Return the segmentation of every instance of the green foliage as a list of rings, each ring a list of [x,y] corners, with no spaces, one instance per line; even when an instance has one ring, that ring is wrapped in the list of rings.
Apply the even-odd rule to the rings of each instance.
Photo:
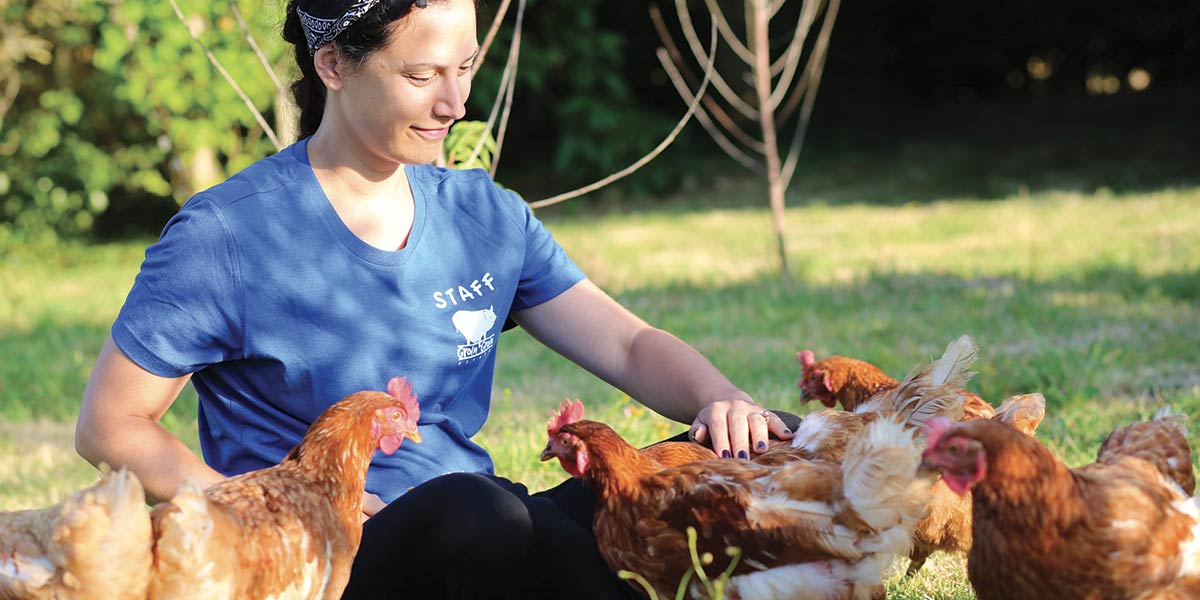
[[[96,215],[107,206],[107,189],[115,170],[108,154],[95,143],[89,133],[97,128],[95,121],[109,118],[101,107],[88,102],[87,90],[110,83],[96,80],[86,62],[93,49],[91,32],[107,13],[103,5],[62,0],[41,0],[30,3],[0,2],[0,35],[6,42],[0,45],[0,82],[7,91],[15,92],[11,105],[0,104],[0,160],[6,165],[0,175],[0,248],[6,248],[16,237],[53,242],[58,233],[72,234],[89,229]]]
[[[162,151],[177,165],[167,173],[172,186],[182,199],[225,178],[233,171],[275,150],[233,88],[221,77],[187,30],[195,32],[255,104],[256,110],[269,115],[276,96],[275,86],[255,57],[228,4],[185,0],[178,2],[188,20],[185,28],[168,2],[124,2],[114,5],[99,31],[102,42],[97,47],[93,63],[98,70],[111,74],[119,82],[112,91],[114,101],[126,103],[145,120],[146,132],[155,137]],[[281,8],[271,3],[242,3],[237,6],[277,74],[286,75],[286,45],[275,30]]]
[[[0,44],[0,82],[15,82],[20,90],[9,112],[0,114],[0,159],[4,164],[0,185],[0,249],[19,241],[44,243],[88,232],[114,196],[146,195],[160,197],[176,195],[181,199],[274,150],[246,107],[215,71],[166,1],[78,2],[71,0],[38,0],[16,4],[0,1],[6,44]],[[227,4],[192,1],[181,5],[196,30],[261,110],[269,114],[276,90],[254,56]],[[277,64],[282,64],[283,44],[275,30],[276,6],[248,2],[240,8],[265,53]]]
[[[488,130],[486,121],[459,121],[453,125],[444,142],[443,152],[445,157],[445,163],[449,168],[458,169],[466,169],[479,168],[485,170],[490,170],[496,147],[496,141]]]
[[[503,168],[532,169],[541,178],[551,169],[580,184],[598,179],[630,164],[655,147],[686,109],[680,102],[675,112],[663,112],[639,103],[632,81],[646,79],[646,66],[639,65],[635,71],[629,66],[637,61],[654,60],[652,48],[647,56],[630,55],[638,40],[631,40],[629,32],[650,24],[644,6],[588,0],[568,2],[528,0],[512,118],[506,149],[518,148],[522,151],[505,153]],[[506,52],[511,40],[511,30],[505,27],[498,36],[482,72],[477,73],[470,104],[472,115],[486,115],[494,101]],[[481,4],[481,23],[489,23],[492,13]],[[513,132],[521,132],[522,139],[514,139]]]

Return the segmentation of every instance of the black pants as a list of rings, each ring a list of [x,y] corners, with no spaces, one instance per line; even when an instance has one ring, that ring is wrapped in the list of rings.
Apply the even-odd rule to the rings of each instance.
[[[549,490],[530,495],[526,487],[496,476],[460,473],[441,476],[416,487],[367,521],[344,599],[540,599],[634,599],[642,597],[611,571],[601,556],[592,534],[593,495],[577,480],[571,479]],[[794,415],[779,413],[793,431],[800,420]],[[671,439],[686,440],[686,433]]]

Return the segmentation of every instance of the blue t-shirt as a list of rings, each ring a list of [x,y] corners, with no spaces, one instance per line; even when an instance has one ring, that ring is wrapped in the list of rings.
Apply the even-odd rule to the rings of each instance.
[[[414,198],[415,218],[405,249],[384,251],[368,245],[349,230],[328,201],[309,164],[303,140],[191,198],[166,225],[159,241],[148,249],[141,270],[111,331],[115,343],[134,363],[159,376],[175,377],[190,373],[199,397],[199,434],[205,461],[220,473],[232,475],[276,464],[298,443],[310,423],[329,405],[356,390],[383,390],[391,376],[407,376],[419,398],[422,444],[406,443],[392,456],[375,453],[366,488],[388,502],[424,481],[447,472],[492,472],[492,459],[472,439],[488,416],[497,338],[510,312],[538,305],[562,293],[585,277],[519,197],[496,186],[482,170],[458,171],[425,166],[405,166]]]

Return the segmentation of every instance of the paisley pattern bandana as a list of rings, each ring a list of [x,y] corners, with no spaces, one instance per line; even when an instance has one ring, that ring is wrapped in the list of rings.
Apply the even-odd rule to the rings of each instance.
[[[308,13],[297,5],[296,9],[304,31],[310,55],[314,55],[317,50],[333,40],[352,24],[378,4],[380,0],[354,0],[347,9],[345,1],[328,0],[313,2]],[[427,0],[414,0],[413,5],[422,8],[426,6]]]

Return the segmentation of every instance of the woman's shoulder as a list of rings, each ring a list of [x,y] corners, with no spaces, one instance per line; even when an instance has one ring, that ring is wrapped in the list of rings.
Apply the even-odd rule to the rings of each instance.
[[[272,155],[257,160],[223,181],[193,196],[189,202],[210,202],[225,208],[237,203],[245,198],[278,192],[299,185],[306,185],[307,180],[311,178],[311,169],[306,174],[307,164],[304,160],[302,142],[298,142]]]
[[[465,169],[454,169],[432,165],[415,165],[411,172],[416,174],[418,178],[436,187],[478,193],[499,193],[504,192],[503,188],[496,184],[487,171],[479,168]]]
[[[439,204],[470,212],[500,210],[516,215],[526,210],[526,203],[518,194],[497,184],[485,170],[476,168],[461,170],[429,165],[418,165],[410,171],[421,186],[430,192]]]

